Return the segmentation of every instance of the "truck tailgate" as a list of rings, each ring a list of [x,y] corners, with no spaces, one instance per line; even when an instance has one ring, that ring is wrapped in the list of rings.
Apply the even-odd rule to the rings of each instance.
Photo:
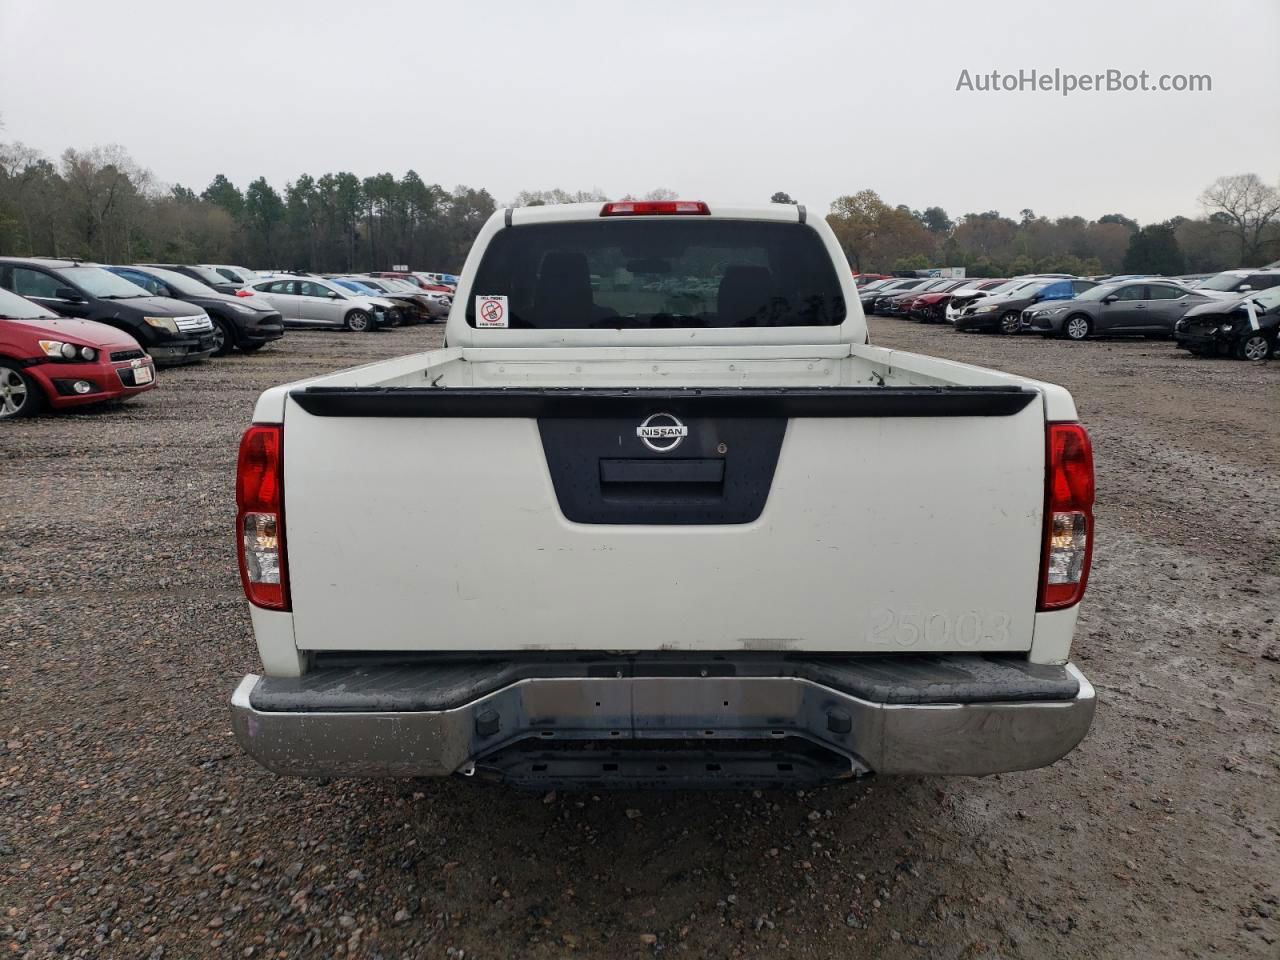
[[[368,651],[598,650],[1015,651],[1031,646],[1043,530],[1045,418],[1038,392],[1023,388],[856,388],[820,390],[298,390],[285,410],[285,538],[297,645],[302,649]],[[681,426],[647,443],[637,430],[644,423]]]

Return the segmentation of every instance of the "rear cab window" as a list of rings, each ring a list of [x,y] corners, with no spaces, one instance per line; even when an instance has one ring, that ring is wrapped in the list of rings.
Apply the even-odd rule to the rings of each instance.
[[[796,223],[737,220],[658,219],[641,221],[620,219],[520,225],[502,230],[489,242],[471,290],[476,297],[507,296],[510,327],[530,329],[629,329],[835,326],[845,321],[846,309],[840,284],[822,240],[812,228]],[[475,296],[466,307],[467,324],[475,326]]]

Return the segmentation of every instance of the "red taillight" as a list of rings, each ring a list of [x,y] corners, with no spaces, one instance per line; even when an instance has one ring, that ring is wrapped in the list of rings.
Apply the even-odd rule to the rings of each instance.
[[[1038,604],[1038,610],[1044,611],[1065,608],[1078,603],[1085,591],[1090,567],[1093,537],[1094,468],[1089,435],[1079,423],[1048,423],[1046,429],[1046,477],[1044,542]]]
[[[710,211],[707,203],[699,201],[621,201],[605,203],[601,210],[601,217],[640,215],[709,215]]]
[[[278,425],[253,425],[244,433],[239,450],[236,491],[240,570],[245,594],[252,604],[269,609],[289,610],[289,601],[284,542],[282,428]]]
[[[242,288],[235,291],[234,295],[238,297],[250,297],[254,295],[254,291]]]

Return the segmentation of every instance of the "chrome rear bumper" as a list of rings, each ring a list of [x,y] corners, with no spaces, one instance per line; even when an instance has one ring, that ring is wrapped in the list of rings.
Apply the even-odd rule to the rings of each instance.
[[[1079,684],[1071,699],[988,700],[976,702],[877,702],[798,676],[586,676],[525,678],[445,710],[258,709],[251,701],[261,677],[246,675],[231,697],[233,730],[246,752],[277,774],[319,777],[432,776],[474,772],[483,759],[530,739],[545,747],[592,741],[603,747],[633,741],[696,742],[712,750],[720,743],[801,738],[848,761],[848,776],[870,771],[883,774],[982,775],[1030,769],[1050,764],[1072,750],[1086,735],[1095,713],[1095,691],[1078,669],[1069,664],[1064,669]],[[370,702],[366,684],[353,703]]]

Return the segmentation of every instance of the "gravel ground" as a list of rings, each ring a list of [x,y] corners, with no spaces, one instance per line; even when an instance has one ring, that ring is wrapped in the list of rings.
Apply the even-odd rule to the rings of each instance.
[[[898,321],[873,321],[874,342],[1016,371],[1069,386],[1094,439],[1099,472],[1098,547],[1074,656],[1099,689],[1098,720],[1083,746],[1051,769],[984,779],[877,779],[809,792],[528,794],[462,781],[312,783],[274,778],[239,753],[229,728],[226,700],[239,676],[258,667],[230,544],[234,450],[258,392],[271,384],[435,345],[439,327],[366,334],[300,331],[253,357],[235,356],[161,374],[161,387],[126,407],[0,425],[5,494],[0,512],[0,625],[0,941],[13,956],[142,957],[723,957],[1280,957],[1279,632],[1275,621],[1280,571],[1280,366],[1191,359],[1163,341],[1069,343],[960,334]]]

